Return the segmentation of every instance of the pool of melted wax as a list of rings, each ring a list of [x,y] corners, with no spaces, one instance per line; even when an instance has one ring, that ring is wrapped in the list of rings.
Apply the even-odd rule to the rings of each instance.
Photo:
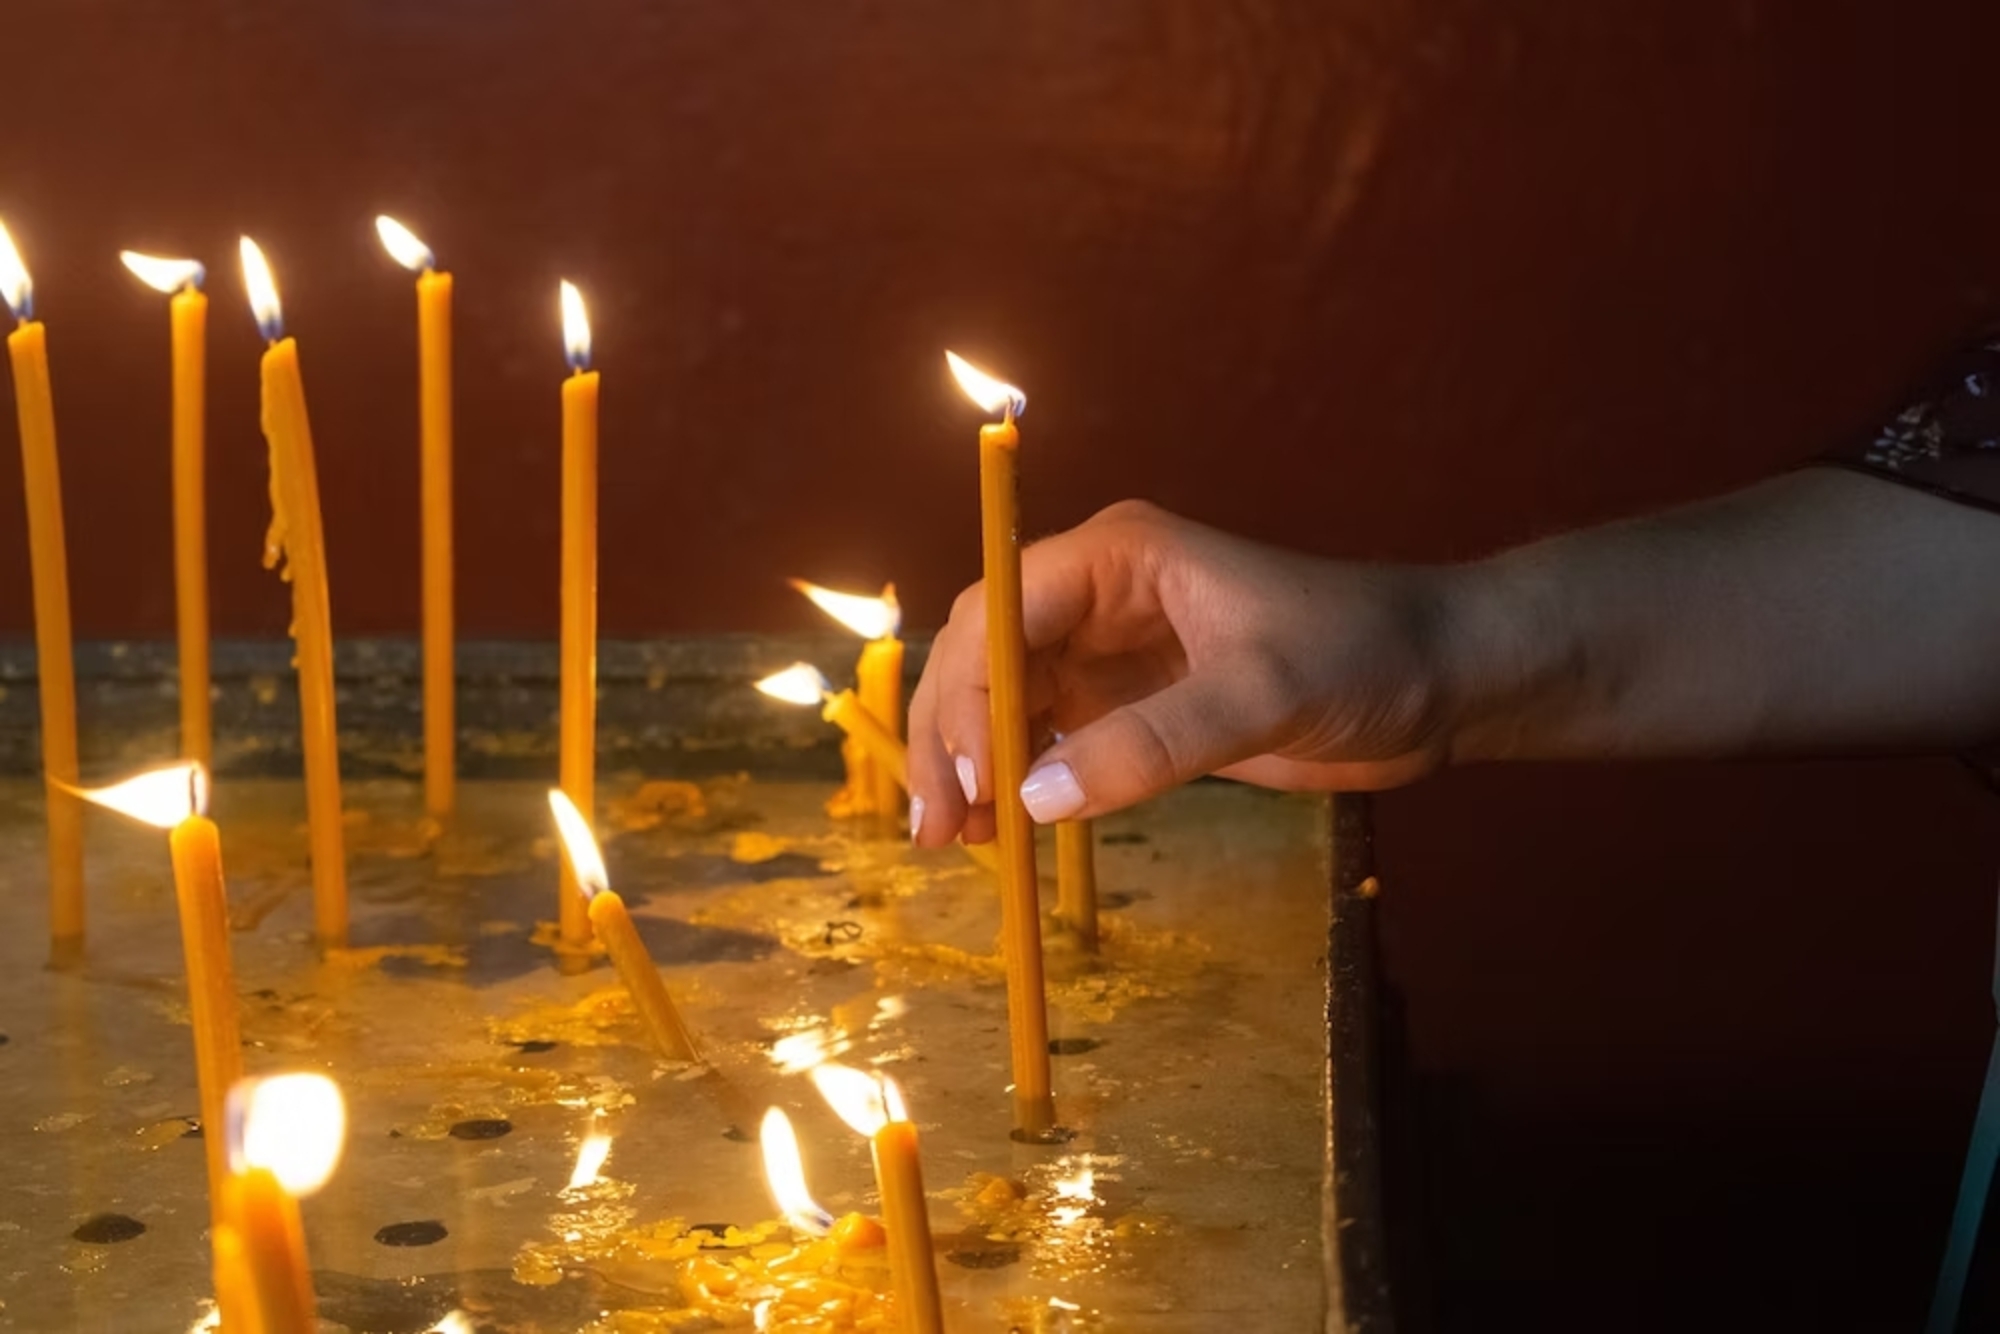
[[[993,882],[958,851],[922,853],[827,819],[828,785],[739,780],[643,789],[638,780],[604,783],[609,870],[705,1051],[704,1068],[654,1058],[610,970],[560,975],[544,942],[557,884],[543,788],[468,782],[451,828],[427,828],[414,784],[350,784],[351,947],[323,958],[314,949],[298,785],[228,782],[214,796],[228,864],[247,1069],[322,1069],[346,1088],[352,1132],[340,1174],[304,1206],[324,1331],[422,1332],[452,1311],[504,1334],[750,1329],[806,1331],[890,1329],[881,1255],[799,1236],[772,1220],[755,1133],[767,1105],[791,1114],[814,1193],[836,1215],[875,1208],[867,1145],[821,1103],[802,1071],[829,1057],[894,1073],[920,1126],[947,1322],[952,1330],[1311,1330],[1319,1324],[1326,820],[1320,802],[1205,784],[1099,825],[1104,949],[1087,957],[1051,929],[1048,945],[1054,1085],[1066,1142],[1034,1147],[1009,1138],[1007,1031]],[[0,882],[10,886],[0,974],[0,1329],[188,1330],[209,1294],[205,1190],[180,950],[163,833],[89,813],[90,949],[81,972],[48,972],[40,795],[25,783],[0,785]],[[613,1141],[596,1179],[571,1183],[588,1135]]]

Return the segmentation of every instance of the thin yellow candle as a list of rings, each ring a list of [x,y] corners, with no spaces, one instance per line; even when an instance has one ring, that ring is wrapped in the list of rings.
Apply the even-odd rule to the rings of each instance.
[[[191,761],[142,774],[106,788],[79,790],[90,801],[144,823],[170,831],[169,846],[181,928],[212,1212],[217,1223],[229,1167],[223,1128],[227,1093],[242,1077],[241,1039],[228,933],[227,902],[217,825],[206,816],[208,781],[205,765]]]
[[[611,890],[601,853],[587,821],[563,791],[552,789],[548,797],[558,828],[564,861],[587,903],[587,920],[609,956],[632,1001],[638,1017],[661,1054],[672,1060],[694,1061],[700,1058],[695,1044],[620,896]]]
[[[72,964],[81,958],[85,926],[81,808],[72,788],[78,774],[74,667],[60,475],[44,326],[33,318],[32,281],[8,232],[0,224],[0,294],[18,322],[7,341],[14,385],[22,456],[35,626],[50,869],[51,959],[58,965]]]
[[[918,1130],[910,1119],[894,1079],[828,1063],[812,1070],[813,1081],[839,1116],[870,1141],[886,1235],[898,1323],[904,1334],[941,1334],[944,1328],[933,1244],[923,1183]]]
[[[378,215],[375,226],[386,249],[401,266],[415,272],[418,315],[422,622],[426,809],[439,821],[449,816],[455,804],[455,723],[453,502],[452,275],[437,269],[432,251],[396,219]]]
[[[559,786],[579,811],[594,810],[596,652],[597,648],[598,373],[589,369],[592,335],[578,288],[566,281],[560,284],[560,303],[567,358],[572,372],[562,386],[560,688],[559,721]],[[558,962],[567,972],[587,968],[591,928],[586,899],[568,862],[560,870]]]
[[[810,663],[798,663],[753,683],[760,692],[789,703],[804,705],[821,704],[823,719],[840,727],[850,743],[870,756],[874,763],[906,792],[909,786],[907,745],[879,721],[852,690],[833,691],[825,677]],[[997,872],[999,864],[991,844],[961,844],[969,857],[986,868]]]
[[[205,535],[205,354],[207,299],[201,288],[205,274],[202,264],[190,259],[167,259],[124,250],[120,259],[132,273],[154,290],[170,295],[171,433],[172,489],[180,717],[182,755],[206,765],[212,765],[211,679]]]
[[[1087,821],[1060,821],[1056,826],[1058,877],[1058,918],[1084,949],[1095,950],[1099,941],[1094,829],[1093,822]]]
[[[898,635],[902,613],[891,584],[876,598],[836,591],[795,579],[791,585],[837,622],[867,639],[857,663],[856,692],[861,702],[893,739],[902,737],[904,709],[903,674],[904,646]],[[858,742],[851,742],[842,748],[848,771],[848,786],[837,800],[846,814],[900,816],[906,784],[881,768]]]
[[[348,917],[327,566],[314,455],[296,341],[284,335],[281,308],[270,269],[258,247],[246,236],[240,244],[245,283],[258,325],[269,345],[261,361],[262,425],[269,447],[273,514],[264,557],[267,569],[284,563],[283,574],[292,585],[293,613],[316,933],[322,948],[344,947],[347,939]]]
[[[337,1166],[345,1138],[346,1118],[343,1098],[331,1080],[317,1074],[288,1074],[240,1081],[229,1092],[224,1130],[231,1164],[216,1241],[218,1294],[224,1330],[271,1334],[311,1334],[317,1327],[316,1305],[298,1199],[321,1188]]]
[[[1033,1140],[1046,1138],[1054,1129],[1034,829],[1019,795],[1029,758],[1018,510],[1018,431],[1014,422],[1027,401],[1020,390],[983,373],[948,351],[946,360],[963,391],[986,411],[1003,413],[1003,421],[982,426],[979,437],[983,552],[987,620],[993,793],[1001,884],[1003,955],[1007,971],[1016,1135]]]

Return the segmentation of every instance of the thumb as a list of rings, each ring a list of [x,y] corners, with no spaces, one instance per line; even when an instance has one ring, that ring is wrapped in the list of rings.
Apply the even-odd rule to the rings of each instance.
[[[1230,672],[1212,670],[1189,676],[1149,696],[1119,708],[1077,730],[1036,758],[1022,787],[1021,797],[1033,821],[1042,824],[1093,817],[1123,808],[1262,752],[1272,723],[1254,703],[1258,693],[1243,691]]]

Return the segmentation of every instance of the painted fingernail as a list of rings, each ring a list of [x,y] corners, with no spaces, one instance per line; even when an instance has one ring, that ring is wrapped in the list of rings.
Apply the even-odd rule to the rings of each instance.
[[[968,804],[977,805],[979,790],[977,768],[971,757],[961,755],[956,758],[955,767],[959,782]]]
[[[911,843],[915,843],[920,833],[925,811],[925,802],[920,796],[911,796],[909,803],[909,828]]]
[[[1066,819],[1082,809],[1085,803],[1085,795],[1069,765],[1058,762],[1032,770],[1021,786],[1021,798],[1032,819],[1037,823],[1046,824]]]

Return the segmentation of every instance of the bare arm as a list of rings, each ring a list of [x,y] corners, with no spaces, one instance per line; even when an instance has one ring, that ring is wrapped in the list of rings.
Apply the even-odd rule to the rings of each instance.
[[[1102,814],[1209,771],[1279,787],[1366,788],[1403,784],[1449,761],[1951,748],[2000,736],[2000,516],[1860,475],[1816,468],[1666,515],[1569,534],[1461,567],[1366,566],[1284,553],[1129,502],[1027,551],[1023,564],[1031,713],[1061,738],[1039,755],[1022,792],[1038,821]],[[935,647],[911,710],[913,815],[920,843],[990,837],[992,810],[982,597],[976,587],[961,598]]]
[[[1445,576],[1455,643],[1449,662],[1455,711],[1452,759],[1710,755],[1811,751],[1951,748],[2000,735],[2000,516],[1887,482],[1832,469],[1811,469],[1673,513],[1576,533],[1528,546]]]

